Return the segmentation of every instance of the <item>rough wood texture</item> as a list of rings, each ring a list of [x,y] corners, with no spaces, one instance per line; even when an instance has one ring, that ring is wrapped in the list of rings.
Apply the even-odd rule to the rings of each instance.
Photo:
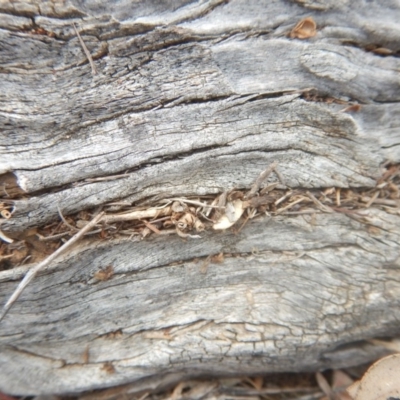
[[[27,195],[16,201],[12,219],[0,221],[3,232],[15,232],[56,220],[58,206],[67,214],[122,198],[133,203],[181,195],[218,193],[233,187],[249,188],[261,171],[275,160],[288,187],[315,188],[335,187],[348,188],[374,187],[386,163],[400,163],[400,115],[399,4],[395,1],[291,1],[185,1],[101,2],[91,1],[36,2],[24,0],[0,3],[1,88],[0,95],[0,171],[6,179],[11,171]],[[362,341],[371,337],[398,334],[400,286],[400,217],[372,209],[362,224],[343,214],[264,218],[247,225],[239,234],[207,232],[199,240],[185,241],[178,237],[159,237],[148,240],[82,244],[36,279],[0,325],[0,389],[13,394],[68,393],[134,382],[133,390],[152,387],[185,377],[211,373],[225,374],[307,370],[354,365],[377,357],[384,351]],[[317,22],[317,35],[306,40],[290,39],[287,34],[302,18],[310,16]],[[0,272],[0,300],[3,305],[27,267]],[[212,264],[204,275],[195,259],[220,252],[229,253],[223,264]],[[74,21],[94,59],[98,75],[93,75],[72,25]],[[92,275],[111,263],[116,273],[109,281],[98,283]],[[336,101],[310,102],[310,88],[321,98],[328,97]],[[358,112],[342,112],[351,102],[363,105]],[[126,173],[126,177],[113,180],[112,176]],[[105,181],[92,181],[101,177],[111,177]]]

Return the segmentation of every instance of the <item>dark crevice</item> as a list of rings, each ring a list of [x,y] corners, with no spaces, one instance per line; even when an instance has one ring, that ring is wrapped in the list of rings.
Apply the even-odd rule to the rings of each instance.
[[[281,152],[287,154],[287,152],[292,151],[296,151],[302,153],[308,154],[314,156],[312,157],[317,157],[322,156],[319,154],[311,151],[289,146],[289,147],[278,148],[268,149],[269,148],[262,149],[264,148],[250,149],[246,150],[242,149],[240,151],[236,152],[232,152],[228,154],[226,154],[215,156],[218,157],[227,157],[231,156],[233,157],[248,153],[267,153],[265,154],[273,153],[277,153]],[[224,146],[220,146],[218,147],[222,147]]]
[[[233,98],[234,101],[237,97],[233,97],[231,93],[230,95],[213,96],[198,98],[186,98],[181,96],[161,102],[161,101],[155,104],[150,104],[147,106],[143,106],[139,108],[126,108],[123,110],[107,116],[103,118],[97,118],[79,126],[74,129],[70,129],[61,134],[58,135],[59,141],[63,140],[64,135],[68,137],[78,134],[80,130],[96,125],[115,120],[126,115],[137,114],[156,111],[171,107],[168,106],[189,106],[193,104],[206,104],[215,102],[219,102]],[[19,170],[39,170],[47,167],[41,168],[25,168]],[[31,140],[27,142],[18,143],[18,145],[28,145],[32,143]],[[18,154],[24,152],[24,150],[16,150]],[[53,135],[52,140],[52,146],[55,143]],[[86,159],[91,157],[82,157]],[[27,152],[32,151],[28,149]]]
[[[299,94],[299,96],[302,96],[302,91],[298,91],[288,90],[289,91],[281,90],[283,91],[271,92],[261,93],[257,95],[255,95],[248,99],[248,103],[257,101],[265,99],[268,99],[277,98],[294,94]],[[249,96],[248,94],[240,96],[244,98]]]
[[[308,102],[315,102],[331,104],[334,103],[343,105],[345,107],[356,104],[366,104],[356,99],[351,98],[351,99],[344,101],[340,99],[333,97],[329,91],[322,91],[314,88],[309,90],[304,90],[300,97],[302,99]]]
[[[78,186],[99,183],[97,182],[90,182],[89,179],[113,177],[116,175],[121,175],[126,174],[126,178],[130,178],[131,174],[140,170],[160,164],[164,164],[167,162],[181,160],[192,156],[209,152],[213,150],[224,148],[229,148],[231,144],[228,143],[224,144],[216,144],[202,147],[185,151],[172,153],[167,155],[162,155],[154,157],[142,162],[141,163],[130,168],[119,171],[114,171],[111,173],[99,175],[88,175],[83,179],[58,186],[49,187],[35,191],[29,192],[29,196],[33,197],[48,193],[55,193]],[[272,153],[286,153],[289,151],[293,151],[308,154],[314,157],[322,156],[320,154],[300,148],[288,146],[290,147],[276,148],[271,149],[267,148],[250,149],[246,150],[242,149],[236,152],[231,152],[228,154],[215,155],[214,157],[234,157],[249,153],[263,153],[267,154]],[[36,171],[52,167],[50,166],[46,166],[46,167],[34,169],[18,169],[18,171]],[[57,165],[68,165],[71,161],[58,162]],[[87,158],[86,156],[81,159]],[[346,167],[346,165],[341,166]]]
[[[251,93],[249,94],[238,95],[234,93],[227,95],[222,95],[218,96],[212,95],[208,97],[196,97],[188,98],[181,96],[156,103],[153,103],[134,108],[125,108],[125,109],[103,118],[96,118],[96,120],[89,121],[73,129],[69,129],[62,134],[58,134],[59,140],[63,140],[63,136],[71,136],[77,134],[79,130],[84,129],[99,124],[115,120],[126,115],[137,114],[161,110],[165,108],[170,108],[170,106],[179,107],[189,106],[195,104],[205,104],[227,100],[233,100],[243,99],[247,102],[253,102],[265,99],[277,98],[297,93],[297,91],[280,91],[253,95],[255,96],[253,98]],[[31,140],[28,142],[19,143],[19,145],[23,145],[32,144]],[[237,104],[233,104],[224,110],[235,106]],[[35,169],[23,169],[26,170],[40,170],[41,168]],[[18,154],[24,152],[24,150],[18,150]],[[301,94],[299,97],[302,98]]]
[[[112,121],[125,115],[145,113],[146,112],[156,111],[165,108],[169,108],[170,105],[177,106],[182,106],[194,104],[205,104],[213,102],[218,102],[232,98],[232,94],[229,95],[213,96],[208,97],[196,98],[187,98],[180,96],[175,98],[169,99],[155,103],[134,108],[125,108],[125,109],[103,118],[97,118],[82,125],[73,130],[69,130],[65,132],[65,135],[68,136],[75,134],[78,130],[99,124],[105,122]],[[180,102],[179,99],[183,99]]]
[[[378,104],[384,104],[382,105],[391,104],[399,104],[400,102],[400,97],[399,100],[383,100],[375,99],[374,98],[373,103]]]
[[[381,146],[382,149],[389,149],[394,148],[398,146],[400,146],[400,143],[396,143],[391,145],[385,146]]]

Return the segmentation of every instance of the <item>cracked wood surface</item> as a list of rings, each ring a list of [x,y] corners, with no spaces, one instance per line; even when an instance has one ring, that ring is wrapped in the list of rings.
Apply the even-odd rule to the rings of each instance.
[[[134,389],[155,387],[164,379],[214,373],[223,374],[310,370],[355,365],[381,355],[384,351],[361,341],[370,337],[385,336],[398,332],[400,280],[400,261],[398,249],[400,218],[387,218],[386,213],[370,211],[369,225],[358,223],[342,214],[316,215],[312,220],[302,217],[262,219],[247,225],[239,235],[228,233],[205,233],[201,240],[184,241],[176,236],[167,239],[160,237],[144,241],[124,241],[100,244],[86,250],[83,245],[40,276],[29,286],[2,323],[0,341],[2,349],[0,355],[1,365],[0,388],[14,393],[43,392],[47,393],[79,391],[138,381]],[[2,273],[0,298],[3,303],[26,267]],[[222,264],[210,264],[206,273],[200,272],[205,256],[222,252],[228,254]],[[94,278],[96,272],[108,266],[113,265],[114,274],[108,281],[100,282]],[[383,226],[371,232],[371,226],[383,222]],[[108,373],[105,365],[112,365],[114,372]],[[19,372],[24,364],[24,373]]]
[[[1,221],[1,230],[15,232],[55,221],[58,207],[66,214],[121,199],[131,202],[185,195],[218,193],[231,188],[249,188],[259,173],[275,160],[288,187],[314,188],[335,187],[347,188],[374,187],[385,162],[400,163],[400,114],[397,106],[400,96],[399,26],[400,10],[397,2],[335,1],[207,1],[157,1],[108,3],[68,1],[63,2],[3,1],[0,6],[1,85],[0,98],[0,174],[13,173],[26,196],[16,200],[13,218]],[[78,247],[33,282],[0,326],[0,390],[17,394],[76,392],[134,382],[136,388],[148,388],[187,376],[213,372],[225,374],[317,369],[362,363],[378,356],[383,351],[361,341],[376,336],[398,333],[399,263],[399,217],[372,209],[365,225],[340,214],[273,218],[254,221],[236,236],[229,232],[203,234],[200,240],[183,242],[179,237],[162,237],[140,242],[124,241]],[[318,35],[307,40],[290,39],[287,34],[305,16],[316,20]],[[3,304],[26,267],[0,273],[0,298]],[[233,254],[222,264],[212,264],[204,275],[195,259],[221,252]],[[98,74],[93,76],[73,27],[74,22],[93,57]],[[96,282],[92,274],[111,263],[116,273],[108,282]],[[336,101],[314,102],[307,95],[311,88],[321,98],[328,97]],[[362,104],[359,112],[342,112],[349,104]],[[388,55],[383,57],[370,50],[384,48]],[[110,177],[109,181],[91,182],[91,178]],[[88,361],[83,355],[89,349]]]

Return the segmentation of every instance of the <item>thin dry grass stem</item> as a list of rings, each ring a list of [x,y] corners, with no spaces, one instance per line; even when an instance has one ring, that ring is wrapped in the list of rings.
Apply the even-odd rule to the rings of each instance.
[[[304,201],[305,200],[309,201],[308,200],[308,198],[303,196],[302,197],[290,203],[284,207],[280,208],[282,209],[277,210],[275,214],[278,215],[285,211],[289,210],[291,208],[295,205]]]
[[[30,269],[6,303],[3,308],[3,312],[0,317],[0,321],[3,319],[11,307],[19,297],[23,291],[27,286],[34,278],[37,274],[41,270],[48,265],[53,261],[65,251],[78,241],[81,237],[98,223],[104,216],[104,212],[101,212],[96,216],[91,221],[72,237],[63,245],[48,257],[34,267]]]
[[[184,232],[177,227],[176,226],[175,231],[178,235],[179,236],[183,238],[190,238],[195,239],[199,239],[202,237],[199,235],[194,235],[187,233]],[[161,234],[161,231],[160,232]]]
[[[203,203],[199,201],[191,200],[183,198],[172,198],[168,200],[176,201],[189,204],[195,205],[206,208],[224,209],[226,207],[221,207],[217,205],[213,205],[205,203]]]
[[[90,236],[101,233],[102,232],[106,230],[116,229],[115,227],[111,226],[105,229],[101,228],[103,229],[98,229],[85,233],[85,236]]]
[[[267,169],[260,173],[260,174],[251,188],[246,194],[245,196],[246,198],[250,198],[254,196],[258,191],[261,185],[267,178],[276,168],[278,164],[277,162],[273,162]]]
[[[158,235],[162,234],[161,233],[160,230],[156,228],[153,224],[144,220],[141,220],[142,224],[143,222],[145,226],[150,229],[150,230]]]
[[[164,235],[165,236],[173,234],[177,234],[176,229],[164,229],[160,231],[160,235]]]
[[[159,218],[149,221],[152,223],[156,223],[165,221],[170,219],[170,216],[166,216],[166,217]]]
[[[279,171],[279,169],[275,168],[274,171],[279,180],[283,186],[286,186],[285,182],[283,178],[283,177]]]
[[[178,400],[181,396],[182,391],[184,390],[185,384],[184,382],[180,382],[174,389],[169,399],[172,400]]]
[[[307,194],[309,197],[320,210],[327,213],[333,213],[334,211],[332,208],[321,203],[311,192],[307,191]]]
[[[288,198],[293,194],[293,191],[290,191],[288,192],[283,196],[279,198],[279,199],[274,202],[275,206],[277,206]]]
[[[37,238],[38,236],[39,241],[45,242],[46,241],[56,240],[64,237],[70,234],[70,232],[63,232],[61,233],[49,236],[44,236],[38,233],[36,233]]]
[[[124,213],[112,215],[105,215],[103,219],[105,222],[109,223],[122,221],[139,220],[150,218],[156,218],[167,215],[170,215],[172,210],[170,206],[163,208],[150,208],[146,210],[126,212]]]
[[[343,213],[351,217],[352,216],[357,217],[355,216],[361,217],[365,217],[367,213],[363,212],[364,213],[359,212],[362,210],[354,210],[345,208],[333,207],[332,206],[333,211],[340,212],[338,213]],[[364,209],[363,211],[365,211]]]
[[[341,188],[336,188],[336,204],[339,208],[341,205]]]
[[[264,379],[264,378],[260,376],[251,379],[249,378],[245,378],[245,381],[249,383],[255,389],[259,391],[260,389],[261,391],[263,387]]]
[[[241,230],[242,230],[249,220],[250,219],[254,218],[255,214],[256,216],[257,210],[254,208],[250,210],[252,211],[248,211],[247,215],[244,221],[237,231],[238,234]]]
[[[392,178],[399,174],[400,169],[400,165],[393,165],[388,168],[388,169],[377,182],[377,185],[379,185],[386,181],[390,178]]]
[[[378,191],[376,191],[372,197],[373,198],[370,198],[365,206],[365,208],[369,208],[375,201],[379,196],[380,192]]]
[[[328,382],[324,376],[319,372],[318,371],[315,375],[316,380],[320,388],[328,398],[330,400],[336,400],[335,395]]]
[[[372,202],[375,204],[379,204],[383,205],[396,207],[400,207],[400,200],[381,199],[376,199]],[[362,201],[368,202],[372,199],[371,198],[367,197],[362,197]]]
[[[68,223],[68,222],[63,215],[61,211],[61,210],[57,204],[57,207],[58,213],[61,219],[65,225],[73,231],[77,232],[79,229],[75,227]]]
[[[383,209],[383,210],[393,214],[397,214],[396,213],[400,215],[400,200],[396,201],[391,200],[387,199],[376,199],[374,203],[375,207],[377,207]]]
[[[162,200],[166,203],[165,204],[158,206],[153,207],[151,208],[159,209],[163,209],[172,204],[174,202],[170,200]]]
[[[286,211],[281,214],[284,215],[299,215],[316,214],[321,213],[321,211],[320,210],[312,209],[304,209],[306,210],[294,211]]]
[[[201,212],[199,212],[198,215],[205,219],[205,220],[209,222],[214,223],[214,220],[210,219],[207,215]]]
[[[268,193],[276,188],[279,184],[280,183],[277,182],[273,183],[263,188],[260,192],[260,196],[261,196]]]
[[[11,238],[10,238],[6,235],[0,230],[0,239],[9,244],[13,243],[15,241]]]
[[[84,42],[75,25],[75,23],[73,23],[73,25],[74,29],[82,47],[89,62],[92,70],[92,74],[95,75],[97,74],[97,71],[92,57]]]
[[[398,186],[397,186],[392,182],[388,182],[387,184],[388,188],[394,192],[395,192],[396,197],[399,197],[400,193],[400,190]]]

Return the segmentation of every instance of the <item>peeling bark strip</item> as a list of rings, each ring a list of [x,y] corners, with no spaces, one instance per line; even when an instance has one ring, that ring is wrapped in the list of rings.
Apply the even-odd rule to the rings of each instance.
[[[159,234],[159,225],[144,217],[143,225],[155,234],[146,239],[83,240],[33,281],[0,325],[0,391],[23,395],[69,393],[127,384],[132,391],[147,390],[190,376],[206,374],[256,374],[268,372],[308,370],[355,365],[380,356],[386,350],[363,340],[399,334],[400,228],[398,179],[394,166],[400,163],[400,91],[399,6],[396,2],[292,1],[131,1],[118,8],[106,2],[32,2],[4,1],[0,7],[1,86],[0,97],[0,187],[1,231],[15,242],[0,244],[0,262],[7,266],[9,246],[13,246],[13,263],[22,266],[0,272],[0,305],[4,303],[31,265],[24,265],[27,246],[33,254],[55,251],[51,240],[33,244],[31,237],[46,227],[59,235],[59,209],[63,216],[88,213],[92,208],[112,203],[115,211],[143,206],[142,212],[166,197],[206,201],[234,187],[248,194],[261,171],[278,161],[280,178],[289,188],[302,191],[321,213],[258,218],[244,225],[238,234],[206,230],[197,241]],[[347,189],[360,194],[357,201],[369,207],[367,220],[357,219],[342,199]],[[262,208],[262,190],[282,190],[271,173],[250,206]],[[76,25],[98,73],[94,75],[72,25]],[[300,199],[287,197],[281,203],[282,208],[302,205]],[[110,233],[102,226],[103,238]]]

